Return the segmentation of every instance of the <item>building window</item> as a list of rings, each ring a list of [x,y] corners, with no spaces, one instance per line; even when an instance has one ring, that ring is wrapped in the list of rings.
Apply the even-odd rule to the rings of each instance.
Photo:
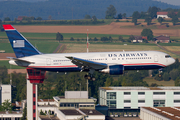
[[[174,100],[174,103],[180,103],[180,100]]]
[[[180,92],[174,92],[174,95],[180,95]]]
[[[124,95],[131,95],[131,92],[124,92]]]
[[[153,106],[156,107],[165,107],[165,100],[154,100],[153,102]]]
[[[107,100],[107,106],[110,108],[116,108],[116,101],[114,100]]]
[[[35,111],[37,110],[33,109],[33,113],[37,112]]]
[[[165,92],[153,92],[153,95],[165,95]]]
[[[107,92],[107,99],[116,99],[116,92]]]
[[[145,100],[138,100],[138,103],[145,103]]]
[[[131,100],[124,100],[124,103],[131,103]]]
[[[35,105],[35,101],[34,100],[33,105]]]
[[[35,93],[34,92],[33,97],[35,97]]]
[[[138,92],[138,95],[145,95],[145,92]]]
[[[33,120],[36,120],[35,116],[34,118],[33,116]]]

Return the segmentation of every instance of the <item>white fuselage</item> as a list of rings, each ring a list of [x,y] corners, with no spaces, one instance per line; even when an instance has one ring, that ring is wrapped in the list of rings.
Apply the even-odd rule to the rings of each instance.
[[[156,69],[165,67],[174,63],[176,61],[175,60],[165,53],[156,51],[128,51],[124,52],[100,52],[80,53],[64,53],[46,54],[34,55],[32,56],[19,58],[23,60],[33,62],[30,64],[23,63],[21,64],[17,64],[14,60],[10,60],[10,64],[39,69],[50,71],[68,72],[79,71],[82,69],[72,63],[70,59],[66,58],[67,56],[71,56],[82,59],[90,61],[92,61],[100,63],[104,63],[108,65],[122,65],[124,66],[124,70],[132,70],[151,69]]]

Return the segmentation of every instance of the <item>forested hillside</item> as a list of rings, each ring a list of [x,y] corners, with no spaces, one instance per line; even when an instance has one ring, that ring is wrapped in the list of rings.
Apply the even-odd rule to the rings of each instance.
[[[6,17],[10,17],[11,20],[13,20],[19,16],[28,16],[41,17],[44,19],[83,19],[87,13],[91,16],[95,15],[98,19],[104,19],[107,8],[110,4],[114,5],[117,11],[117,14],[121,13],[125,13],[128,15],[126,16],[131,16],[134,11],[139,11],[139,12],[143,11],[147,11],[150,6],[154,6],[158,7],[162,9],[171,8],[175,8],[173,9],[179,8],[179,6],[175,6],[160,2],[156,1],[148,0],[51,0],[47,1],[30,2],[18,1],[0,1],[0,6],[1,4],[0,11],[0,19],[4,19]]]

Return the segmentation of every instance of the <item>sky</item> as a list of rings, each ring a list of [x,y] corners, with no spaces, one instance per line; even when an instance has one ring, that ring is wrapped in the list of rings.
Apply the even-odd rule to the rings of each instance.
[[[163,2],[174,5],[180,5],[180,0],[156,0],[154,1],[159,1]]]

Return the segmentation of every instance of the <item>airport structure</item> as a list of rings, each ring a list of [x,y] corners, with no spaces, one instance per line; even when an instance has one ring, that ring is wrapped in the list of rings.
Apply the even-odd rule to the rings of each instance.
[[[65,91],[65,96],[56,96],[52,98],[54,99],[49,99],[43,100],[45,99],[39,99],[38,102],[38,109],[39,119],[43,119],[46,116],[41,115],[42,113],[51,115],[52,114],[56,116],[56,118],[54,119],[67,120],[77,119],[82,120],[80,119],[87,120],[95,120],[93,119],[100,120],[105,120],[105,115],[104,115],[96,110],[95,109],[95,102],[98,101],[94,98],[88,98],[88,92],[86,91]]]
[[[140,119],[143,120],[179,120],[180,118],[180,107],[142,107],[140,111]]]
[[[0,85],[0,106],[5,100],[9,100],[11,103],[11,85]]]
[[[99,104],[101,105],[105,105],[109,107],[108,112],[110,116],[139,116],[140,108],[141,107],[180,107],[180,87],[100,87],[99,90],[100,91],[99,98]]]

